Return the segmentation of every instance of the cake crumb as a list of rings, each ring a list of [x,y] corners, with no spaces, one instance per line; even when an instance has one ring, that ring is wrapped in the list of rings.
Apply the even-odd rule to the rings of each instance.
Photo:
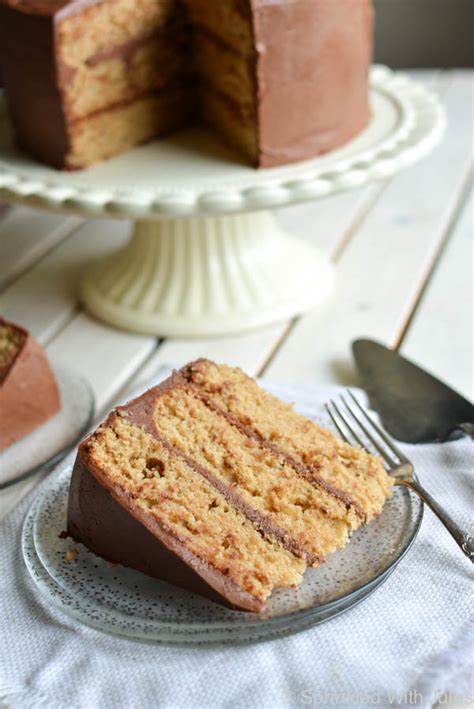
[[[75,548],[67,550],[65,557],[66,557],[66,562],[68,563],[72,562],[76,560],[79,554],[79,551]]]

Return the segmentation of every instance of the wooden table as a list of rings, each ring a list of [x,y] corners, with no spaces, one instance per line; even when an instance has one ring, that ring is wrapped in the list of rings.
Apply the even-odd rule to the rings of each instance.
[[[90,261],[121,246],[131,226],[127,222],[83,219],[39,212],[19,206],[6,207],[0,218],[0,314],[29,328],[52,355],[88,377],[96,395],[98,420],[125,392],[142,384],[165,364],[179,365],[199,355],[240,366],[253,375],[261,375],[285,382],[357,384],[350,348],[351,339],[367,335],[399,349],[467,396],[473,393],[472,363],[473,359],[472,247],[474,199],[472,187],[473,117],[472,112],[473,72],[461,71],[421,71],[412,73],[440,94],[448,112],[448,129],[444,139],[429,157],[389,180],[324,200],[279,210],[278,215],[285,227],[316,243],[330,255],[336,265],[336,282],[330,298],[320,307],[305,316],[254,332],[225,338],[182,340],[165,340],[123,332],[104,325],[85,314],[77,300],[78,277]],[[0,519],[39,481],[31,480],[0,493]]]

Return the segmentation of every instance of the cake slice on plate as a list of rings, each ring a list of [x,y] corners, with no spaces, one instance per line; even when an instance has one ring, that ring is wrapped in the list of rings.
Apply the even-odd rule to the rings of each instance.
[[[68,533],[100,556],[184,587],[240,609],[260,611],[274,589],[299,585],[308,566],[319,566],[330,554],[346,545],[354,529],[379,514],[393,486],[379,459],[347,444],[268,393],[238,369],[198,359],[140,397],[113,411],[103,425],[80,445],[72,477],[68,511]]]
[[[0,318],[0,452],[33,431],[59,412],[61,406],[58,386],[44,351],[32,335],[26,330],[18,325]]]

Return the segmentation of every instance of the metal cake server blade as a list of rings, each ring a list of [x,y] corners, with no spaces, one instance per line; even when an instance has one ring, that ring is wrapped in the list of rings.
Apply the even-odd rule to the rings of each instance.
[[[371,405],[379,414],[385,429],[396,439],[411,443],[417,443],[458,438],[466,433],[474,437],[474,406],[468,401],[449,387],[396,352],[374,341],[367,339],[359,339],[352,343],[353,352],[362,380],[362,385],[368,394]]]

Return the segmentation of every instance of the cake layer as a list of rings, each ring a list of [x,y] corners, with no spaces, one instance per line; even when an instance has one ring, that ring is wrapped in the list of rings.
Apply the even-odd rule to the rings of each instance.
[[[175,447],[207,469],[220,480],[239,493],[249,505],[267,515],[307,550],[315,555],[317,564],[335,550],[344,546],[352,529],[360,523],[356,516],[349,512],[344,503],[300,476],[281,456],[261,446],[257,441],[247,436],[218,413],[183,388],[177,386],[156,399],[154,406],[154,420],[158,432]]]
[[[206,85],[201,83],[199,90],[201,116],[204,122],[218,133],[221,138],[229,145],[235,148],[249,161],[254,165],[258,165],[258,133],[253,110],[248,106],[243,106],[235,103],[227,96]]]
[[[83,444],[83,460],[116,499],[126,498],[128,510],[160,539],[160,529],[166,533],[160,540],[167,546],[165,535],[171,535],[200,562],[220,573],[224,578],[240,587],[253,599],[262,604],[274,588],[295,586],[301,582],[306,563],[282,547],[276,540],[266,537],[205,478],[169,447],[138,426],[130,423],[122,416],[112,415],[111,420]],[[195,570],[200,574],[200,567],[197,563]],[[201,572],[205,579],[206,567]]]
[[[0,384],[3,382],[26,340],[27,334],[21,330],[13,327],[5,321],[0,320]]]
[[[89,0],[85,2],[69,2],[58,12],[55,19],[56,45],[59,52],[60,69],[67,73],[86,63],[88,59],[99,53],[124,44],[135,38],[144,36],[156,30],[170,26],[181,21],[182,5],[174,0],[114,0],[108,3],[101,0]]]
[[[69,126],[70,148],[66,163],[69,168],[77,168],[86,167],[96,162],[120,153],[138,144],[146,142],[156,136],[165,134],[186,124],[192,111],[189,93],[179,90],[167,91],[140,97],[130,103],[113,107],[89,116]]]
[[[202,31],[195,27],[193,33],[193,63],[196,71],[207,88],[212,87],[238,105],[251,107],[252,118],[255,118],[255,78],[252,63],[249,57],[226,47],[224,43],[212,34]]]
[[[68,122],[83,118],[92,113],[177,82],[179,78],[190,74],[189,63],[189,28],[186,23],[182,8],[176,0],[115,0],[111,2],[92,2],[79,12],[75,12],[73,4],[66,6],[58,15],[55,27],[55,47],[58,65],[58,79]]]
[[[116,47],[110,48],[109,53],[98,53],[73,71],[63,86],[63,93],[68,121],[74,121],[85,117],[90,114],[122,102],[127,102],[148,92],[160,90],[169,85],[183,84],[189,77],[189,60],[183,49],[186,37],[182,34],[177,37],[164,36],[160,33],[160,37],[147,35],[140,40]]]
[[[257,434],[261,440],[271,443],[311,468],[316,476],[332,484],[350,496],[358,504],[367,521],[379,513],[387,496],[391,491],[392,482],[378,458],[369,455],[360,448],[351,447],[336,437],[333,433],[294,411],[292,407],[282,402],[259,387],[256,382],[237,369],[217,365],[205,359],[192,364],[187,368],[185,376],[222,409],[231,414]]]
[[[202,29],[219,38],[221,42],[243,55],[253,58],[256,53],[252,22],[252,7],[254,3],[247,0],[185,0],[190,16],[192,25],[198,29]]]

